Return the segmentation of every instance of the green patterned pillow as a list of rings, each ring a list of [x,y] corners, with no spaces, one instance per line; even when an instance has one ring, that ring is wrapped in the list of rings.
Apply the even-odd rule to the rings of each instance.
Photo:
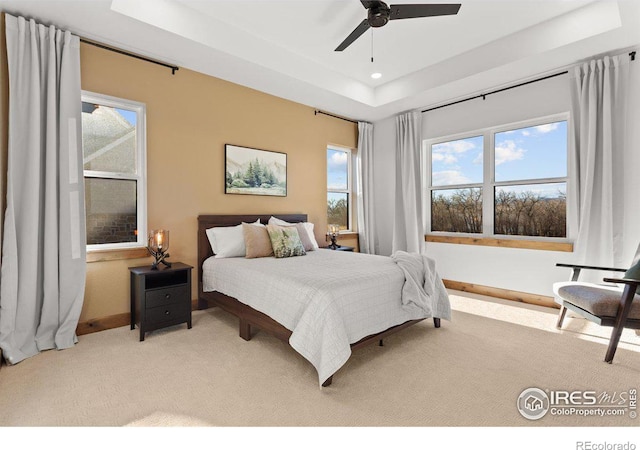
[[[624,277],[625,278],[627,279],[640,280],[640,261],[637,261],[634,265],[625,272]]]
[[[306,253],[298,232],[295,227],[287,227],[275,225],[267,225],[266,227],[270,238],[274,253],[276,258],[281,258],[306,255]]]

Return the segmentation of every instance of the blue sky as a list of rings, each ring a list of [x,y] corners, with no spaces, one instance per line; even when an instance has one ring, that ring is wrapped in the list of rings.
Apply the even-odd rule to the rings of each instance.
[[[136,112],[128,110],[117,108],[115,108],[118,113],[126,120],[132,125],[135,126],[136,124],[137,116]]]
[[[346,190],[348,186],[347,176],[348,172],[348,152],[336,150],[329,148],[327,151],[327,181],[328,189],[339,189]]]
[[[505,131],[495,134],[495,178],[497,182],[560,177],[567,176],[567,125],[566,120],[547,124]],[[478,136],[437,144],[432,146],[432,186],[444,186],[461,184],[482,183],[483,171],[483,136]],[[539,184],[536,189],[544,189]],[[557,193],[558,186],[552,188]]]

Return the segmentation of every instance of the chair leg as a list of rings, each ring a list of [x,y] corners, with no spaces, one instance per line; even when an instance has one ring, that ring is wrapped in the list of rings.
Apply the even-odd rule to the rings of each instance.
[[[561,329],[564,319],[566,315],[567,309],[564,305],[561,305],[559,314],[556,326],[559,329]]]
[[[634,298],[636,290],[636,286],[625,285],[625,288],[621,298],[615,322],[610,340],[604,361],[611,364],[613,359],[625,324],[630,311],[632,302]]]

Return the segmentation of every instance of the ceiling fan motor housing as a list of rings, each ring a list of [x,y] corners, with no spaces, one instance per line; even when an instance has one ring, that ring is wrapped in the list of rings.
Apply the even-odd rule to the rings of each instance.
[[[371,27],[381,27],[385,25],[389,21],[390,9],[385,3],[381,2],[380,1],[380,5],[373,6],[368,9],[368,22]]]

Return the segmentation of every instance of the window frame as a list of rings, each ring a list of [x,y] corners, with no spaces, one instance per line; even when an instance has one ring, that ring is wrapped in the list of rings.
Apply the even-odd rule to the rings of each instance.
[[[572,185],[570,181],[571,167],[572,162],[569,156],[570,128],[571,120],[569,112],[563,112],[554,114],[450,135],[436,138],[423,140],[423,151],[426,156],[423,163],[425,186],[423,221],[425,228],[425,235],[447,237],[475,238],[486,239],[535,241],[550,242],[572,242],[574,230],[571,229],[569,217],[573,207],[570,202]],[[537,126],[562,121],[567,121],[567,174],[563,177],[558,177],[523,179],[495,182],[495,134],[503,132]],[[494,232],[495,218],[495,191],[496,187],[555,183],[564,182],[566,186],[566,237],[553,237],[498,234]],[[483,181],[479,183],[434,186],[432,178],[432,146],[458,140],[472,138],[478,136],[483,136]],[[478,188],[482,190],[482,233],[438,231],[431,231],[432,221],[431,202],[433,191],[455,189]]]
[[[83,179],[92,178],[136,181],[137,240],[133,242],[94,244],[86,244],[86,252],[110,250],[119,250],[147,247],[147,198],[146,145],[146,104],[139,102],[88,91],[81,90],[81,102],[94,103],[108,107],[128,110],[136,113],[136,168],[135,173],[131,174],[103,171],[83,170]]]
[[[340,234],[353,232],[353,180],[354,176],[353,171],[353,161],[354,153],[352,148],[342,146],[333,144],[328,144],[326,148],[326,153],[330,150],[337,151],[341,151],[347,153],[347,189],[330,189],[327,178],[327,195],[330,193],[347,193],[347,230],[340,230]],[[325,152],[325,162],[327,157]],[[328,221],[326,225],[330,225]]]

